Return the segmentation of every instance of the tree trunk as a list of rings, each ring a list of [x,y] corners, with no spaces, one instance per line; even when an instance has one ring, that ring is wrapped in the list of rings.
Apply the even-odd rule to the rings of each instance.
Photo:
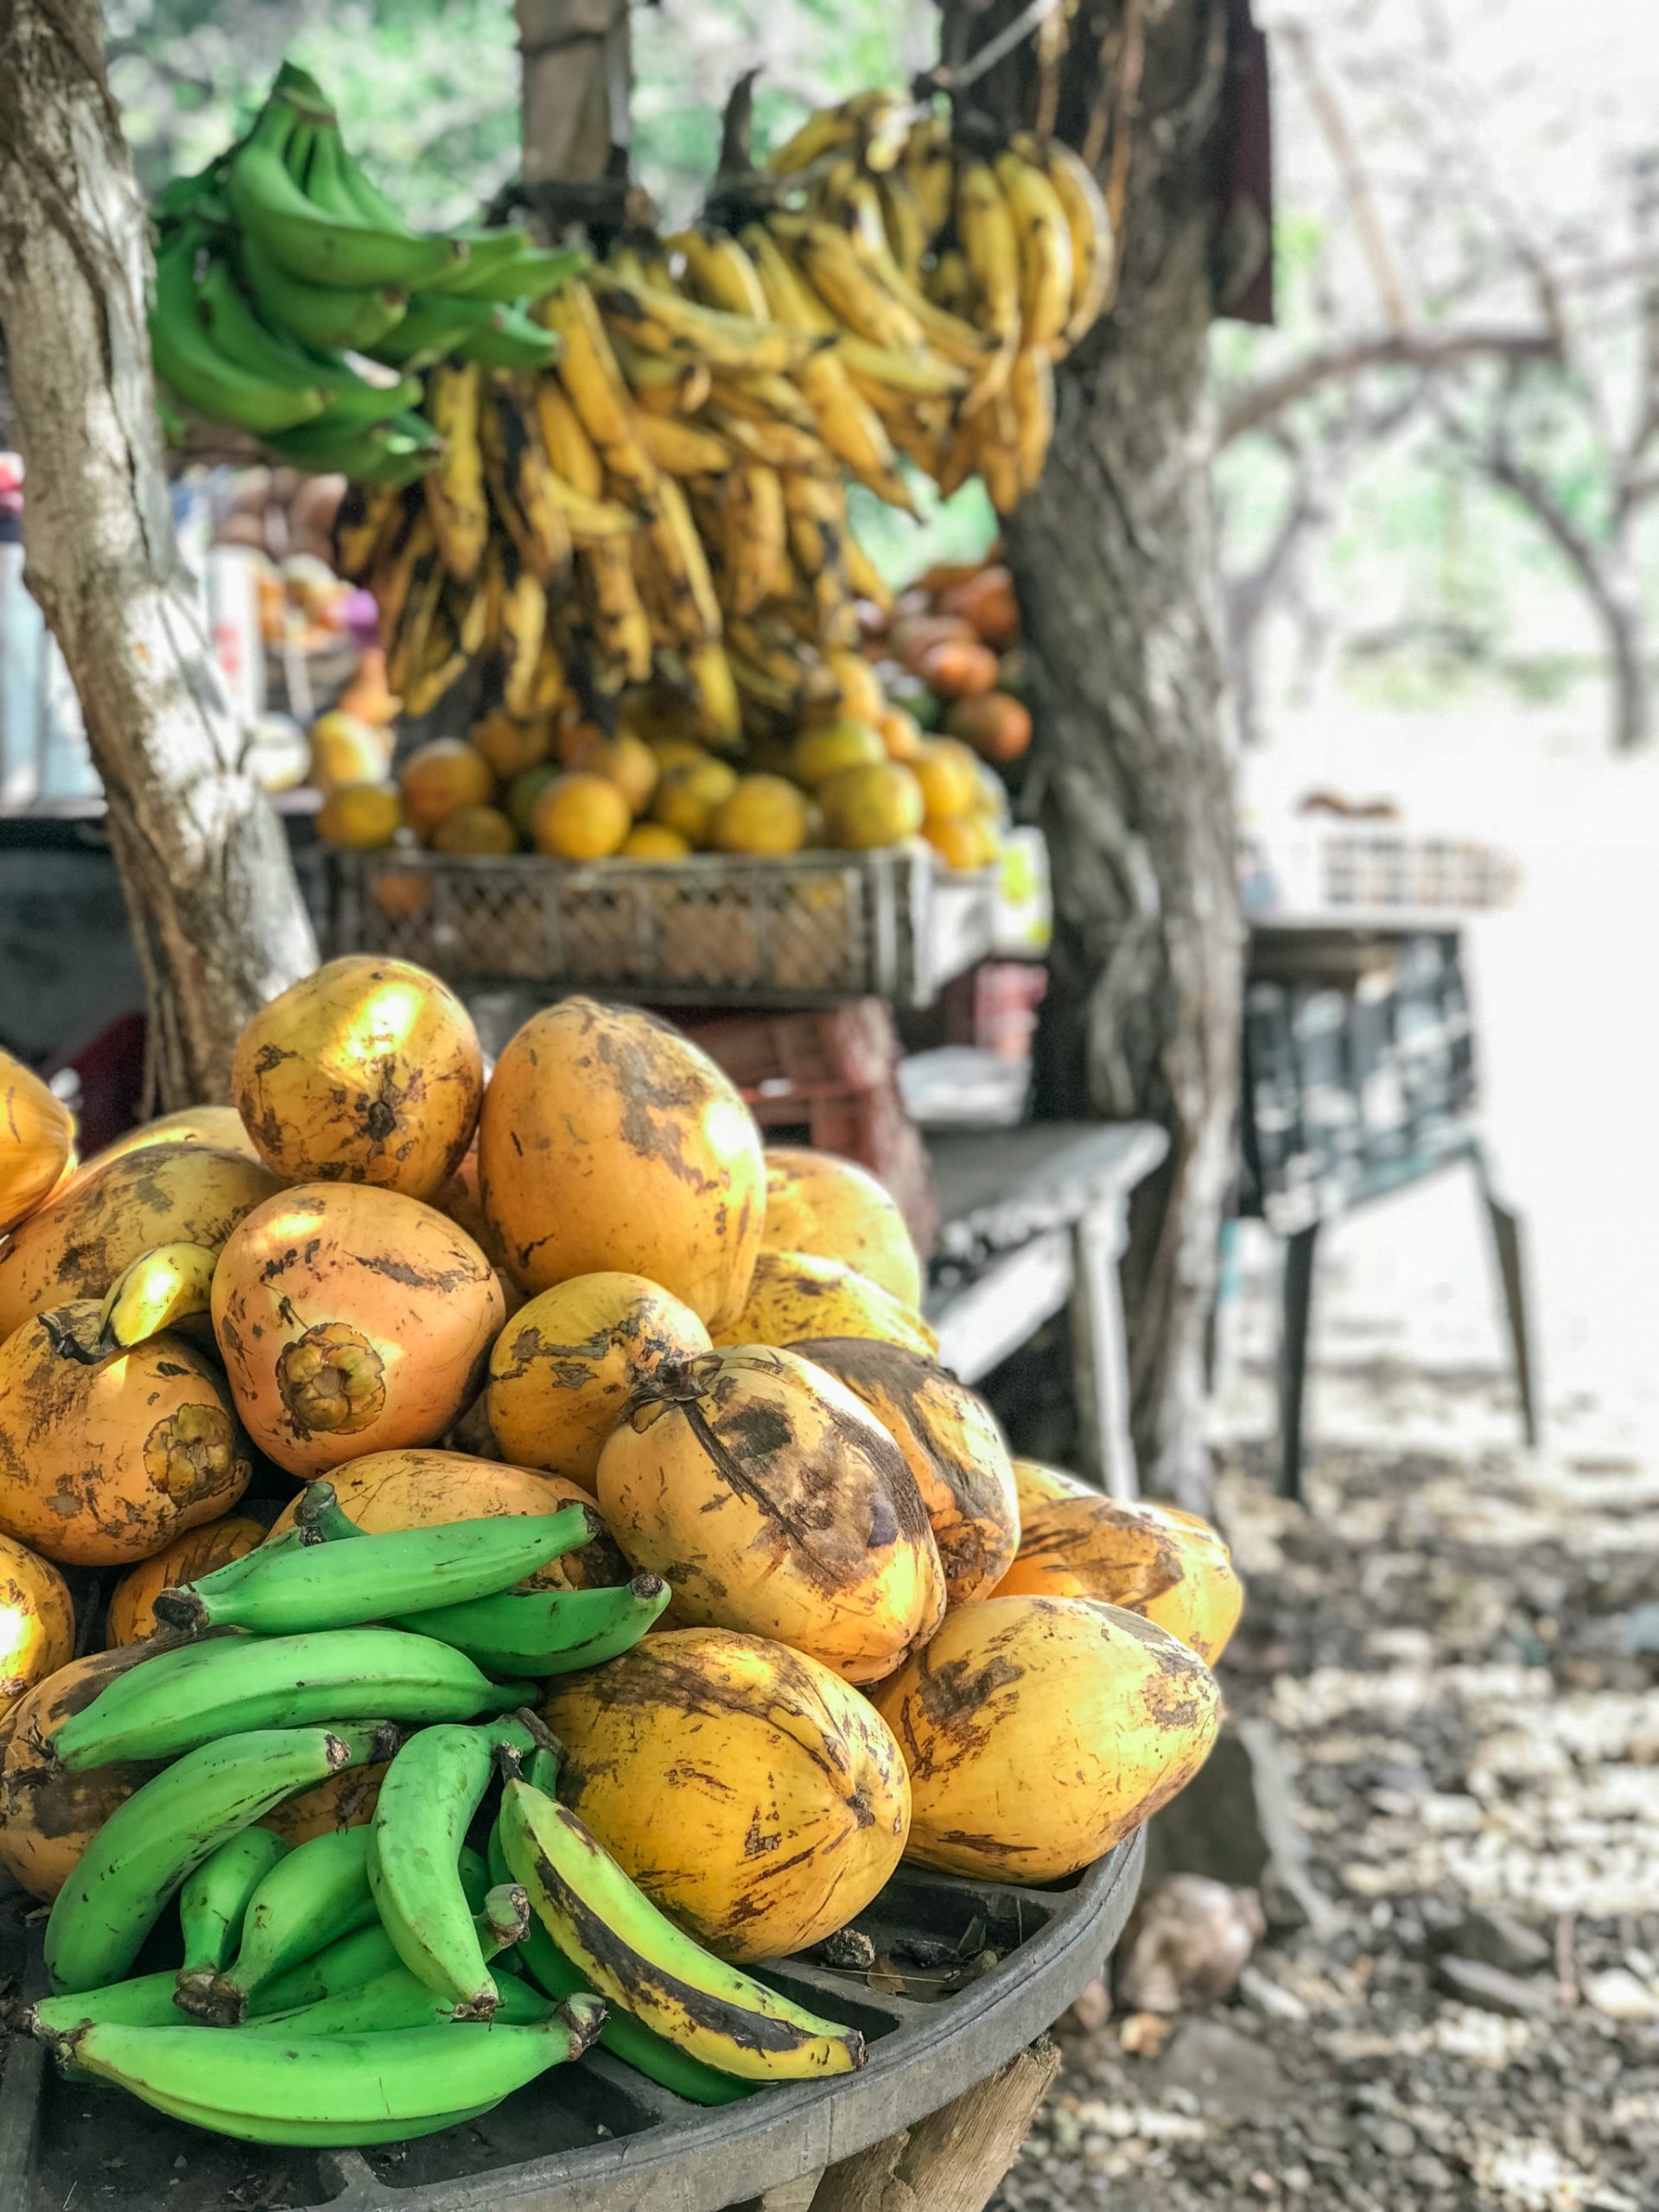
[[[175,543],[152,389],[144,305],[148,261],[144,216],[103,67],[99,13],[92,0],[11,0],[0,22],[0,315],[26,465],[25,574],[72,674],[107,801],[110,836],[149,990],[150,1092],[162,1107],[228,1096],[229,1058],[236,1034],[251,1011],[316,963],[315,945],[279,823],[238,759],[238,734]]]
[[[592,179],[603,175],[612,145],[627,143],[627,94],[630,69],[627,0],[514,0],[521,52],[522,173],[527,184]]]
[[[1147,1119],[1169,1133],[1166,1164],[1137,1196],[1124,1268],[1135,1441],[1146,1487],[1202,1509],[1211,1484],[1200,1433],[1204,1332],[1232,1160],[1242,967],[1230,752],[1223,730],[1219,596],[1212,539],[1204,391],[1217,210],[1216,158],[1224,52],[1225,0],[1173,0],[1157,11],[1103,1],[1074,21],[1058,99],[1061,134],[1081,143],[1102,91],[1100,34],[1148,22],[1138,106],[1132,111],[1124,264],[1116,308],[1060,373],[1057,431],[1044,479],[1011,520],[1007,535],[1032,664],[1036,726],[1035,782],[1054,875],[1055,936],[1036,1060],[1038,1109],[1046,1116]],[[1001,113],[1032,113],[1033,68],[1027,48],[992,79]],[[1000,0],[973,20],[980,43],[1017,10]]]
[[[1648,747],[1654,736],[1653,679],[1648,659],[1643,588],[1624,545],[1611,550],[1604,570],[1590,594],[1592,607],[1604,631],[1609,651],[1612,740],[1616,751],[1637,751]]]

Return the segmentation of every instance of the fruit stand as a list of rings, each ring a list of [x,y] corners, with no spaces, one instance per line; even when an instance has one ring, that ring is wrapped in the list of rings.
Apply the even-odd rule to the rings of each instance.
[[[775,1979],[826,2014],[861,2026],[871,2044],[868,2065],[849,2080],[795,2088],[723,2111],[704,2111],[648,2082],[601,2050],[587,2056],[556,2103],[526,2091],[471,2128],[393,2151],[277,2154],[207,2139],[169,2120],[138,2133],[128,2107],[79,2085],[55,2081],[39,2047],[14,2042],[0,2087],[0,2201],[20,2209],[60,2203],[78,2180],[81,2202],[165,2201],[181,2212],[216,2212],[228,2203],[264,2201],[280,2180],[287,2206],[479,2212],[519,2204],[534,2212],[718,2212],[812,2176],[935,2111],[995,2072],[1033,2041],[1099,1972],[1134,1902],[1144,1846],[1138,1834],[1067,1889],[1033,1891],[908,1871],[893,1885],[861,1923],[882,1954],[901,1955],[907,1939],[928,1959],[946,1953],[988,1969],[956,1991],[938,1967],[882,1975],[790,1960]],[[0,1973],[22,1975],[24,1995],[39,1993],[38,1942],[20,1927],[15,1901],[4,1924]]]

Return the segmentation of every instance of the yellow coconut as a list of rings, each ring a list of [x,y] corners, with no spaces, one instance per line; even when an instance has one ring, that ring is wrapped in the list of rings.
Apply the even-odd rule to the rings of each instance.
[[[548,1515],[571,1503],[594,1503],[588,1493],[568,1479],[450,1451],[409,1449],[378,1452],[330,1471],[329,1479],[346,1513],[366,1533],[384,1533],[477,1518]],[[627,1580],[632,1571],[614,1541],[602,1531],[586,1544],[561,1555],[530,1578],[526,1586],[552,1588],[613,1587]],[[278,1516],[270,1533],[279,1536],[296,1525],[297,1498]]]
[[[639,1273],[684,1302],[712,1328],[743,1306],[759,1246],[764,1208],[764,1162],[756,1124],[728,1077],[678,1032],[645,1013],[575,996],[534,1015],[507,1045],[489,1082],[480,1126],[480,1187],[486,1211],[503,1239],[509,1266],[527,1290],[541,1291],[575,1275],[613,1270]]]
[[[601,1449],[637,1388],[667,1362],[683,1362],[711,1349],[708,1329],[689,1307],[641,1275],[606,1272],[575,1277],[530,1300],[500,1332],[492,1353],[485,1408],[490,1427],[505,1459],[516,1464],[555,1471],[593,1489]]]
[[[0,1530],[55,1560],[86,1566],[124,1566],[148,1557],[184,1532],[226,1512],[245,1489],[252,1470],[245,1440],[230,1410],[218,1372],[181,1337],[162,1333],[128,1352],[88,1364],[82,1356],[96,1337],[100,1308],[86,1300],[33,1317],[0,1344]]]
[[[1027,1517],[1046,1504],[1064,1497],[1094,1497],[1101,1495],[1099,1490],[1072,1473],[1035,1460],[1016,1457],[1012,1462],[1022,1529]]]
[[[1001,1593],[1097,1599],[1142,1615],[1168,1630],[1213,1665],[1231,1637],[1243,1608],[1243,1591],[1224,1540],[1213,1527],[1194,1516],[1149,1503],[1125,1504],[1097,1494],[1055,1499],[1035,1508],[1022,1522],[1019,1551],[1001,1586]]]
[[[716,1344],[791,1344],[809,1338],[861,1337],[894,1344],[931,1359],[938,1352],[938,1338],[920,1313],[844,1262],[800,1252],[762,1251],[757,1261],[747,1299],[740,1310],[713,1331]]]
[[[816,1658],[853,1682],[877,1681],[933,1631],[946,1602],[942,1567],[917,1486],[890,1436],[842,1383],[789,1351],[749,1347],[707,1355],[672,1377],[664,1370],[607,1441],[601,1455],[596,1488],[603,1516],[632,1563],[671,1580],[675,1622],[731,1628],[774,1638]]]
[[[0,1235],[5,1234],[34,1213],[54,1190],[70,1161],[74,1127],[69,1111],[37,1075],[10,1053],[0,1052]]]
[[[904,1749],[912,1783],[912,1823],[906,1856],[950,1872],[1029,1885],[1061,1879],[1103,1856],[1185,1786],[1206,1757],[1218,1726],[1219,1697],[1210,1670],[1186,1646],[1140,1616],[1092,1600],[998,1596],[951,1611],[931,1643],[872,1695]]]
[[[449,1218],[486,1253],[499,1271],[504,1264],[505,1255],[498,1237],[484,1213],[480,1192],[477,1154],[475,1143],[460,1162],[454,1172],[434,1194],[429,1202]]]
[[[919,1306],[924,1289],[922,1266],[906,1221],[895,1200],[874,1175],[853,1161],[813,1149],[778,1147],[766,1150],[767,1193],[762,1249],[777,1253],[804,1253],[849,1265],[906,1306]]]
[[[67,1663],[31,1689],[19,1703],[0,1770],[0,1863],[30,1895],[45,1903],[56,1896],[99,1827],[135,1790],[161,1770],[159,1763],[116,1762],[82,1772],[69,1772],[51,1755],[51,1738],[63,1721],[88,1706],[113,1678],[152,1655],[139,1645],[92,1654]]]
[[[824,1666],[775,1642],[715,1628],[654,1633],[616,1661],[555,1682],[543,1710],[566,1749],[559,1793],[661,1908],[723,1959],[747,1962],[779,1958],[818,1942],[852,1919],[880,1891],[897,1865],[908,1832],[910,1789],[902,1752],[870,1703]]]
[[[249,1020],[237,1043],[232,1075],[237,1103],[260,1154],[270,1166],[292,1181],[346,1180],[387,1187],[414,1198],[429,1198],[454,1172],[472,1141],[483,1089],[481,1051],[471,1018],[452,991],[423,969],[397,961],[353,954],[329,963],[273,1000]]]
[[[0,1537],[0,1742],[9,1735],[22,1698],[38,1683],[68,1663],[73,1653],[75,1620],[73,1602],[61,1574],[47,1560],[11,1537]]]
[[[218,1248],[238,1220],[281,1186],[280,1178],[244,1154],[190,1142],[132,1152],[87,1173],[44,1211],[29,1217],[0,1249],[0,1338],[41,1309],[79,1299],[102,1298],[121,1272],[139,1255],[165,1242],[192,1242]]]
[[[134,1152],[165,1144],[207,1145],[257,1161],[259,1155],[238,1110],[233,1106],[208,1104],[175,1110],[129,1129],[80,1166],[76,1179],[80,1182],[114,1160]]]
[[[858,1338],[805,1340],[792,1349],[835,1376],[869,1409],[898,1445],[922,1497],[939,1551],[951,1605],[988,1597],[1013,1563],[1020,1538],[1020,1518],[1012,1466],[997,1422],[983,1401],[936,1363],[893,1344]]]
[[[262,1522],[241,1516],[229,1516],[185,1533],[124,1575],[108,1598],[105,1635],[111,1647],[137,1643],[157,1630],[153,1600],[159,1592],[190,1581],[251,1552],[264,1541],[266,1531]]]
[[[435,1442],[477,1395],[490,1346],[505,1316],[502,1292],[486,1255],[444,1215],[402,1193],[353,1184],[313,1184],[282,1193],[251,1213],[226,1240],[213,1282],[213,1323],[233,1396],[255,1443],[289,1473],[309,1477],[376,1450]]]

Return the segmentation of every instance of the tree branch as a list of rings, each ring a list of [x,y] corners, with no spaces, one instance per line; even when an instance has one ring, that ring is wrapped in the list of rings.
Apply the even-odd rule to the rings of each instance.
[[[1223,401],[1215,440],[1218,450],[1327,384],[1349,380],[1375,369],[1394,367],[1436,372],[1482,358],[1496,358],[1513,362],[1555,359],[1554,339],[1543,331],[1495,327],[1382,334],[1339,342],[1317,349],[1271,376]]]
[[[1385,322],[1395,335],[1406,335],[1412,320],[1408,291],[1389,243],[1358,149],[1339,102],[1316,56],[1313,36],[1305,22],[1293,20],[1278,26],[1277,40],[1298,68],[1306,97],[1337,167],[1357,238],[1376,284]]]

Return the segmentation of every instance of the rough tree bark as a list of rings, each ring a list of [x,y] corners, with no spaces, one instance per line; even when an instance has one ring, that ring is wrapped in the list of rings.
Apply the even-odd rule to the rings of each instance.
[[[110,836],[149,989],[150,1091],[162,1107],[228,1096],[229,1058],[236,1033],[252,1010],[316,963],[315,945],[281,829],[264,793],[238,762],[238,734],[175,543],[152,389],[144,303],[149,257],[143,212],[104,69],[99,12],[92,0],[10,0],[0,15],[0,318],[26,466],[25,575],[73,675],[107,802]]]
[[[1128,47],[1144,40],[1138,97],[1130,104],[1125,255],[1116,308],[1060,372],[1057,431],[1044,478],[1006,533],[1029,647],[1039,737],[1033,768],[1055,883],[1055,939],[1038,1048],[1037,1097],[1044,1115],[1151,1119],[1171,1137],[1166,1165],[1137,1197],[1124,1273],[1130,1344],[1133,1430],[1145,1485],[1202,1508],[1211,1484],[1199,1433],[1203,1335],[1231,1163],[1243,937],[1235,888],[1233,772],[1223,725],[1221,626],[1212,537],[1204,381],[1217,218],[1217,158],[1225,60],[1226,0],[1090,0],[1073,18],[1058,92],[1060,135],[1080,145]],[[1035,108],[1037,68],[1028,45],[973,88],[975,104],[1029,123]],[[971,46],[983,43],[1018,12],[1017,0],[995,0],[971,17]]]
[[[528,184],[595,178],[604,172],[612,145],[626,143],[630,59],[627,0],[514,0],[521,52],[522,175]]]

